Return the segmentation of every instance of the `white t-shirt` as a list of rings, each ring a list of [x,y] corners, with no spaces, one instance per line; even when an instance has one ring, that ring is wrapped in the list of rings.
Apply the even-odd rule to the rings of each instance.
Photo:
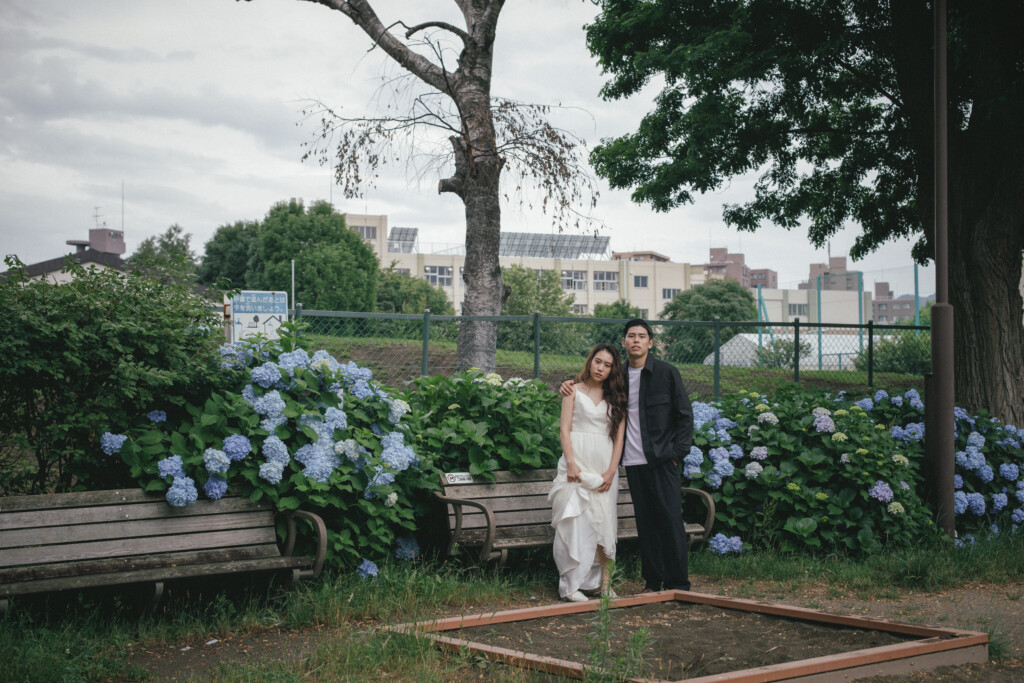
[[[640,432],[639,397],[642,368],[633,368],[627,365],[629,391],[628,392],[627,415],[624,450],[622,460],[623,466],[646,465],[647,461],[644,454],[642,438]]]

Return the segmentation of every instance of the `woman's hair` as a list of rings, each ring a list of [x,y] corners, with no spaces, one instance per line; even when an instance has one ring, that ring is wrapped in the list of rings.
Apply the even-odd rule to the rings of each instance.
[[[607,351],[612,357],[612,366],[608,376],[603,384],[603,395],[606,402],[609,421],[609,435],[614,439],[620,423],[626,418],[627,398],[624,373],[618,349],[614,346],[606,343],[598,343],[590,350],[583,368],[576,378],[577,383],[585,382],[591,378],[590,367],[595,356],[602,351]]]

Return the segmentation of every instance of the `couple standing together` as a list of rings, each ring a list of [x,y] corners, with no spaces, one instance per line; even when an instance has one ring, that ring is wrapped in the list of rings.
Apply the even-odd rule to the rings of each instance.
[[[628,361],[623,366],[616,348],[608,343],[594,346],[577,380],[563,383],[560,434],[563,452],[548,500],[552,503],[554,535],[553,553],[560,573],[559,595],[569,601],[588,601],[582,590],[609,592],[609,563],[614,559],[617,534],[618,469],[620,462],[625,468],[636,519],[645,590],[690,589],[687,571],[687,541],[682,517],[680,466],[692,444],[693,418],[691,405],[677,368],[650,356],[654,334],[645,320],[633,319],[625,324],[622,344]]]

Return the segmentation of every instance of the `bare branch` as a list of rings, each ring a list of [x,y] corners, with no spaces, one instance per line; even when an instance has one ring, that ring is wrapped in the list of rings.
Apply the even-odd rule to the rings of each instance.
[[[419,24],[409,28],[405,34],[407,39],[412,37],[416,32],[432,27],[442,29],[453,33],[461,39],[464,45],[471,43],[473,39],[469,34],[455,26],[446,22],[436,21],[432,21]]]

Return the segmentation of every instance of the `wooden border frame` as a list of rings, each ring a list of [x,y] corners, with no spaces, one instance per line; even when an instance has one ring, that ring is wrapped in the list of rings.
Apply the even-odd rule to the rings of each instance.
[[[883,631],[916,637],[908,642],[756,668],[686,679],[687,683],[747,683],[795,680],[811,683],[822,683],[881,675],[895,675],[927,670],[941,666],[988,662],[988,634],[979,632],[903,624],[875,618],[837,615],[811,609],[684,591],[663,591],[612,600],[613,608],[674,601],[715,606],[724,608],[841,626]],[[386,626],[385,630],[406,633],[424,632],[442,648],[457,651],[465,649],[493,660],[570,677],[582,678],[584,667],[581,663],[483,644],[438,634],[457,629],[596,611],[600,604],[597,599],[582,603],[566,603]]]

